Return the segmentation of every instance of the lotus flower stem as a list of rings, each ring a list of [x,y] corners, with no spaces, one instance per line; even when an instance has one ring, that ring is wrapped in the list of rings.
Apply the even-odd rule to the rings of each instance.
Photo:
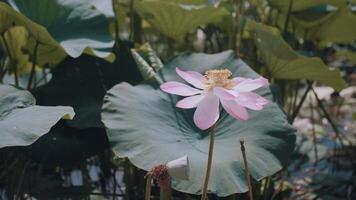
[[[17,184],[16,194],[16,198],[17,200],[19,196],[22,196],[20,195],[21,189],[23,186],[23,181],[26,174],[26,171],[29,165],[30,165],[30,161],[26,161],[23,166],[18,166],[21,167],[22,167],[22,171],[20,176],[17,178],[19,178]]]
[[[114,24],[115,28],[114,26],[115,30],[115,42],[114,47],[116,48],[117,46],[119,34],[119,25],[117,17],[118,16],[117,11],[117,6],[118,8],[117,2],[118,4],[117,0],[112,0],[112,5],[115,17]]]
[[[145,200],[150,200],[151,194],[151,187],[152,179],[152,175],[148,174],[146,177],[146,185],[145,196]]]
[[[171,198],[171,189],[169,188],[165,188],[161,187],[160,190],[160,200],[170,200]]]
[[[27,87],[28,91],[29,90],[31,89],[33,80],[35,73],[36,64],[37,56],[38,47],[40,43],[37,41],[36,43],[33,51],[35,52],[33,52],[32,65],[30,75]]]
[[[314,151],[315,161],[313,166],[316,167],[317,164],[319,160],[318,155],[317,142],[315,126],[314,113],[313,99],[311,95],[310,98],[310,110],[311,114],[310,116],[312,125],[312,129],[313,143]]]
[[[211,129],[210,138],[209,148],[208,161],[206,173],[204,184],[203,191],[202,195],[201,200],[206,200],[207,196],[207,193],[209,180],[211,169],[212,162],[213,150],[214,146],[215,134],[216,124],[214,124]]]
[[[11,63],[10,64],[11,68],[12,66],[14,67],[14,71],[15,85],[18,86],[19,86],[18,76],[17,69],[17,65],[15,65],[13,61],[14,59],[12,57],[9,46],[4,35],[5,35],[4,32],[1,36],[3,40],[4,45],[6,50],[7,55],[9,58]],[[5,65],[1,67],[5,68],[4,69],[4,74],[0,76],[0,81],[2,81],[3,77],[6,73]]]
[[[249,199],[252,200],[253,200],[253,194],[251,180],[248,168],[248,165],[246,157],[244,142],[244,139],[240,139],[241,150],[243,158],[245,170],[245,174],[248,182],[249,194]]]

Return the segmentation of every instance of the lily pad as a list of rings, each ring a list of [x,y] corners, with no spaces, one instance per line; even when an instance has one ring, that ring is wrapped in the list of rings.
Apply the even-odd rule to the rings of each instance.
[[[250,21],[250,30],[254,35],[254,40],[261,60],[268,68],[271,74],[274,78],[290,80],[299,80],[304,79],[318,81],[327,85],[339,91],[347,85],[341,76],[341,72],[337,69],[330,69],[319,57],[310,57],[304,56],[293,50],[283,38],[277,28]]]
[[[190,181],[173,179],[172,186],[175,190],[193,194],[201,194],[208,154],[209,138],[209,132],[200,130],[193,123],[193,110],[183,110],[175,107],[175,103],[179,100],[177,96],[172,96],[162,92],[157,85],[142,84],[134,86],[124,82],[113,87],[105,96],[102,114],[102,120],[107,130],[108,137],[114,152],[120,157],[127,157],[136,166],[145,170],[150,170],[153,166],[166,163],[177,158],[186,155],[190,158]],[[263,111],[249,111],[250,118],[247,122],[238,121],[223,112],[217,127],[212,169],[208,191],[221,196],[226,196],[236,193],[246,192],[248,189],[244,172],[243,161],[240,149],[239,139],[244,138],[247,151],[247,157],[251,174],[256,181],[274,174],[280,170],[289,157],[294,148],[295,139],[294,130],[287,120],[286,116],[276,103],[271,102]],[[209,69],[226,68],[232,71],[234,76],[254,78],[259,76],[240,59],[235,56],[231,50],[217,54],[194,54],[186,53],[178,56],[169,61],[159,73],[164,81],[183,81],[176,75],[175,68],[179,67],[185,70],[194,70],[202,73]],[[259,94],[272,101],[272,95],[269,88],[258,89]]]
[[[27,91],[17,89],[11,86],[0,84],[0,127],[1,133],[0,148],[16,146],[26,146],[31,144],[39,138],[50,131],[51,127],[57,123],[61,118],[70,119],[74,118],[74,110],[70,107],[58,106],[54,107],[36,106],[34,97]]]

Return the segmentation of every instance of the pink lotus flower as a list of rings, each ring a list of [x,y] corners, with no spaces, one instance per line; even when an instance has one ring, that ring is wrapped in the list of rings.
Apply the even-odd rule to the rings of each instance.
[[[232,74],[228,69],[216,70],[210,70],[205,73],[205,76],[195,71],[184,71],[177,68],[176,69],[177,74],[195,88],[179,82],[171,81],[161,84],[160,88],[163,92],[187,97],[177,102],[176,107],[186,109],[197,108],[194,114],[194,122],[199,129],[206,130],[215,124],[219,118],[220,113],[219,108],[220,102],[227,113],[238,120],[248,120],[248,113],[246,108],[253,110],[262,110],[264,105],[268,104],[268,100],[253,92],[251,92],[268,84],[268,80],[262,77],[254,79],[238,77],[231,79],[229,78]]]

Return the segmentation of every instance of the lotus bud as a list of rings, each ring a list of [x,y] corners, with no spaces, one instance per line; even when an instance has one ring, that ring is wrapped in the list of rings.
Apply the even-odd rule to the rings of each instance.
[[[179,158],[171,161],[166,164],[167,168],[168,168],[168,172],[171,177],[184,180],[188,180],[189,178],[189,163],[188,156],[186,155],[184,156]]]

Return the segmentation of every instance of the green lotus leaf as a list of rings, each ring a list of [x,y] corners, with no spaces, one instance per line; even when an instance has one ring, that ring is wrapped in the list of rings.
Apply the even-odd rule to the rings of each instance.
[[[109,60],[112,60],[112,56],[111,49],[114,43],[113,39],[110,35],[109,30],[109,21],[105,15],[94,6],[96,5],[92,2],[72,0],[33,0],[29,1],[25,0],[8,0],[11,6],[16,10],[35,22],[45,27],[48,31],[64,50],[69,55],[74,58],[78,57],[83,53],[92,52],[97,56],[103,58],[109,57]]]
[[[300,11],[308,9],[319,6],[328,5],[339,7],[347,4],[345,0],[281,0],[269,0],[269,4],[271,7],[276,8],[282,12],[285,13],[287,13],[289,9],[290,3],[291,1],[292,3],[292,7],[291,11],[294,12]]]
[[[325,45],[329,43],[339,43],[346,44],[356,41],[356,34],[355,36],[356,29],[356,14],[352,12],[351,8],[345,5],[330,13],[322,17],[312,21],[309,19],[303,19],[304,14],[301,13],[293,18],[293,22],[296,24],[297,30],[300,34],[298,34],[302,36],[306,39],[317,41],[319,41],[319,45]]]
[[[291,32],[298,38],[305,40],[317,41],[319,46],[323,47],[328,45],[331,43],[335,43],[348,44],[355,41],[356,37],[354,33],[356,30],[356,15],[344,0],[322,0],[318,1],[314,0],[315,1],[294,1],[297,5],[301,4],[310,5],[293,11],[297,11],[290,14],[290,21],[288,29]],[[287,12],[283,10],[286,8],[280,8],[282,11],[277,19],[277,23],[280,27],[284,27],[287,16]],[[272,1],[275,3],[271,6],[277,6],[277,8],[282,6],[278,4],[288,4],[288,1]],[[326,6],[326,4],[335,6],[333,9]]]
[[[139,15],[162,34],[172,39],[178,39],[182,37],[189,32],[193,30],[199,26],[211,23],[216,23],[221,21],[224,16],[228,15],[228,12],[223,8],[216,8],[209,6],[205,6],[187,5],[164,1],[141,1],[136,3],[135,4],[135,8]]]
[[[39,138],[50,131],[51,127],[57,123],[61,118],[72,119],[74,115],[74,110],[70,107],[58,106],[54,107],[36,106],[34,97],[27,91],[17,89],[11,86],[0,84],[0,127],[1,133],[0,148],[15,146],[26,146],[31,144]]]
[[[150,170],[153,166],[166,163],[171,160],[178,158],[184,155],[188,155],[190,162],[190,172],[191,176],[189,181],[173,179],[172,186],[175,190],[193,194],[201,194],[201,191],[205,173],[208,154],[209,138],[209,132],[200,130],[193,123],[193,110],[176,109],[175,104],[179,98],[162,92],[157,85],[142,84],[135,86],[125,83],[121,83],[110,89],[104,99],[102,114],[102,120],[107,130],[108,137],[114,152],[120,157],[127,157],[136,166],[145,170]],[[250,172],[254,179],[259,180],[267,176],[272,175],[281,169],[293,150],[295,141],[294,129],[287,123],[287,118],[278,105],[273,102],[271,92],[269,88],[258,89],[259,94],[272,101],[262,112],[249,111],[250,118],[247,122],[238,121],[223,112],[217,127],[212,169],[209,185],[209,191],[220,196],[227,196],[231,194],[244,192],[248,190],[244,172],[243,161],[240,149],[239,139],[244,139],[245,141]],[[193,54],[187,53],[179,55],[168,62],[163,69],[159,71],[162,79],[166,81],[183,81],[176,75],[175,68],[180,67],[186,70],[194,70],[202,73],[209,69],[226,68],[232,71],[234,76],[255,78],[259,76],[241,60],[234,55],[231,50],[217,54]]]
[[[271,74],[274,78],[290,80],[297,80],[304,79],[318,81],[327,85],[339,91],[346,86],[346,82],[342,79],[340,71],[337,69],[329,69],[327,65],[325,65],[321,59],[316,57],[308,57],[301,55],[292,49],[284,40],[277,28],[250,21],[250,30],[254,35],[254,40],[258,50],[259,55],[263,63],[266,64]]]
[[[2,2],[0,2],[0,22],[1,20],[0,29],[0,34],[3,35],[10,27],[15,26],[20,26],[25,27],[30,37],[27,38],[26,49],[32,56],[33,54],[37,43],[41,44],[37,48],[37,58],[36,63],[40,65],[49,64],[55,64],[61,61],[66,55],[64,50],[57,42],[48,32],[44,27],[32,21],[20,13],[16,12],[13,8]],[[12,35],[12,37],[16,37],[16,35]],[[12,41],[7,41],[8,44]],[[9,50],[12,51],[17,51],[15,50]]]

